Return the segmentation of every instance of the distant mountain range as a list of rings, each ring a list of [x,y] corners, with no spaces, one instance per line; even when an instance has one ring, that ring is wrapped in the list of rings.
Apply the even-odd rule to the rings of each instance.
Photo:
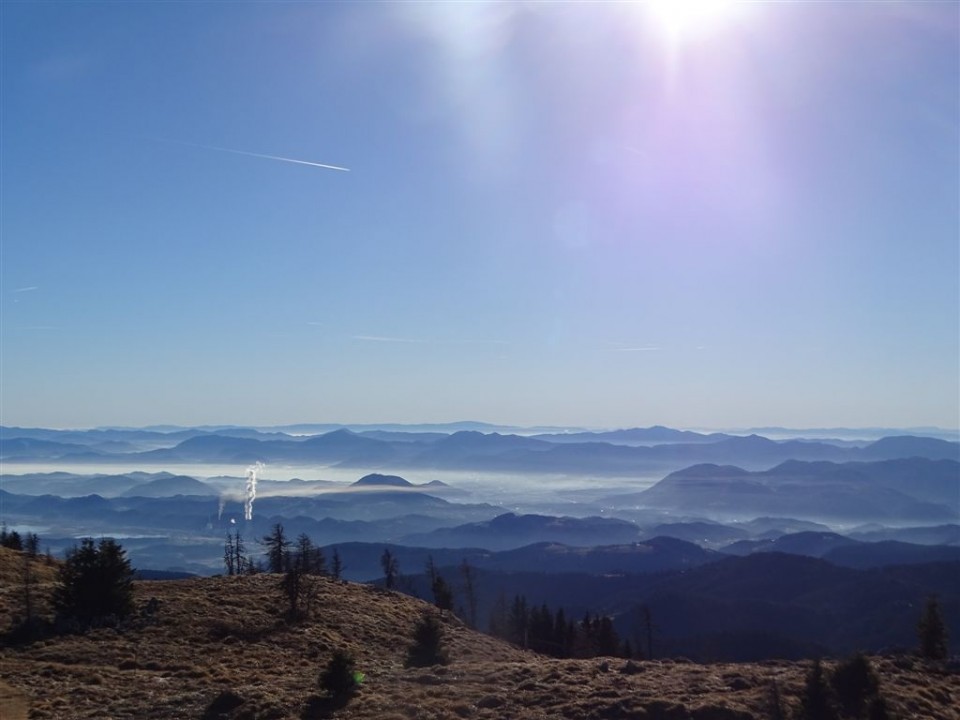
[[[459,566],[465,559],[471,566],[484,570],[511,573],[521,572],[556,573],[647,573],[688,568],[719,560],[723,555],[677,539],[662,537],[640,543],[579,547],[553,542],[541,542],[504,551],[491,551],[484,548],[433,548],[394,544],[362,543],[340,543],[335,546],[346,567],[345,576],[357,580],[373,580],[383,576],[380,559],[384,549],[389,549],[397,560],[401,574],[414,575],[422,573],[429,557],[438,566]],[[333,550],[331,546],[324,549],[329,557]]]
[[[406,545],[433,548],[480,547],[493,551],[510,549],[541,542],[562,542],[570,545],[585,546],[635,542],[640,538],[638,525],[623,520],[595,517],[579,518],[507,513],[489,520],[453,527],[441,528],[425,533],[412,534],[400,538],[399,543]]]
[[[937,562],[960,562],[960,546],[943,544],[925,545],[889,540],[866,542],[855,540],[843,535],[826,532],[805,532],[784,535],[772,540],[741,540],[721,549],[724,553],[744,556],[761,552],[777,552],[821,558],[839,566],[859,568],[866,568]]]
[[[422,434],[377,430],[364,434],[342,429],[306,437],[244,429],[227,429],[214,433],[192,430],[163,434],[152,431],[61,431],[0,428],[0,459],[21,462],[160,464],[198,463],[245,464],[257,461],[291,464],[316,463],[360,468],[421,469],[527,472],[585,472],[610,475],[665,472],[698,463],[735,464],[749,470],[765,469],[788,460],[847,462],[919,457],[934,460],[960,460],[960,443],[930,437],[892,436],[859,446],[843,441],[773,440],[757,435],[702,434],[660,427],[597,433],[547,433],[534,436],[461,429],[450,434],[426,433]]]
[[[913,456],[908,459],[847,463],[788,461],[768,470],[753,472],[731,465],[700,464],[673,473],[645,491],[608,497],[607,501],[614,506],[636,505],[689,511],[693,508],[715,517],[751,517],[775,515],[797,518],[897,522],[953,522],[960,518],[960,463],[954,460],[932,460]]]

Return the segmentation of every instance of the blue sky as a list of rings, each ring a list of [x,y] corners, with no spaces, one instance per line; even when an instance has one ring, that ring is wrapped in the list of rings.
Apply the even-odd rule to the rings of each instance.
[[[35,3],[2,3],[2,224],[0,336],[2,424],[57,426],[230,423],[486,421],[607,427],[665,424],[688,427],[957,425],[960,400],[960,48],[958,3],[727,3],[710,13],[695,4],[685,17],[664,17],[654,4]],[[228,152],[224,148],[345,167],[347,172]]]

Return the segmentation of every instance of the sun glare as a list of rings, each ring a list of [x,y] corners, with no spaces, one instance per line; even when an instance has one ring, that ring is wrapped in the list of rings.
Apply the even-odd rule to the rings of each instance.
[[[687,40],[714,31],[731,18],[744,3],[742,0],[643,0],[642,5],[645,10],[658,24],[671,43]]]

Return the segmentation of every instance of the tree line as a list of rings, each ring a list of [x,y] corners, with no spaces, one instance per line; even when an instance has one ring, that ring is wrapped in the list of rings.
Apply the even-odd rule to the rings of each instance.
[[[490,614],[490,634],[519,646],[546,655],[559,658],[588,658],[602,656],[632,658],[637,656],[629,641],[621,640],[609,616],[587,613],[578,621],[568,617],[561,606],[554,613],[546,603],[531,606],[524,595],[516,595],[509,605],[502,593]]]
[[[517,595],[509,607],[502,593],[489,617],[488,634],[542,654],[560,658],[585,658],[601,656],[611,656],[629,658],[639,657],[639,647],[635,650],[628,640],[621,640],[609,616],[586,614],[579,622],[567,617],[563,608],[558,608],[554,614],[546,604],[530,606],[525,596]],[[472,629],[478,629],[477,617],[478,603],[476,570],[464,559],[459,567],[464,604],[459,606],[458,612]],[[427,559],[425,573],[435,605],[441,613],[454,610],[454,589],[436,566],[431,554]],[[389,548],[385,548],[380,558],[384,588],[397,589],[401,579],[398,560]]]
[[[223,563],[227,575],[255,574],[259,572],[284,573],[294,569],[303,574],[312,575],[328,575],[340,580],[344,567],[338,551],[335,547],[329,568],[323,549],[315,544],[307,534],[303,533],[294,541],[290,539],[281,523],[276,523],[268,534],[261,538],[260,542],[264,548],[264,559],[258,563],[248,551],[238,528],[234,533],[227,534],[224,546]]]

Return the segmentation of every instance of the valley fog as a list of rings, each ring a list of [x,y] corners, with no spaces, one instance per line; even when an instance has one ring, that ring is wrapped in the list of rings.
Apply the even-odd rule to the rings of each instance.
[[[662,474],[633,477],[592,476],[588,474],[508,473],[407,469],[393,473],[383,468],[348,468],[319,465],[271,465],[265,466],[259,474],[258,496],[297,495],[347,491],[350,484],[371,473],[395,474],[416,485],[440,481],[459,493],[452,500],[456,502],[487,503],[503,507],[507,511],[530,513],[559,512],[573,516],[583,516],[603,510],[600,500],[607,495],[645,490],[663,478]],[[244,492],[245,466],[236,464],[150,464],[86,463],[80,464],[3,462],[0,466],[0,474],[6,478],[43,473],[69,473],[77,475],[120,475],[135,472],[187,475],[215,486],[226,496],[240,498]],[[283,483],[298,479],[319,485],[308,490],[298,483],[284,487]]]
[[[860,447],[841,441],[772,440],[758,435],[702,434],[656,426],[608,432],[529,436],[491,432],[423,433],[337,430],[303,439],[241,427],[219,434],[190,429],[164,436],[141,430],[71,431],[8,429],[0,459],[4,523],[14,530],[39,533],[53,553],[62,553],[82,537],[122,537],[135,565],[146,570],[212,574],[224,570],[224,537],[241,534],[251,563],[263,564],[263,538],[281,524],[289,538],[307,537],[319,546],[344,550],[349,579],[372,580],[381,573],[379,557],[385,546],[395,548],[405,567],[421,568],[430,552],[441,562],[459,564],[465,552],[490,569],[595,568],[581,549],[598,547],[612,571],[638,572],[680,567],[720,557],[768,552],[799,552],[822,558],[842,549],[845,562],[868,563],[930,561],[953,557],[958,540],[958,443],[937,438],[894,434]],[[518,564],[493,555],[524,549],[529,557]],[[539,557],[550,548],[568,547],[566,559]],[[889,548],[843,548],[882,541],[901,543]]]

